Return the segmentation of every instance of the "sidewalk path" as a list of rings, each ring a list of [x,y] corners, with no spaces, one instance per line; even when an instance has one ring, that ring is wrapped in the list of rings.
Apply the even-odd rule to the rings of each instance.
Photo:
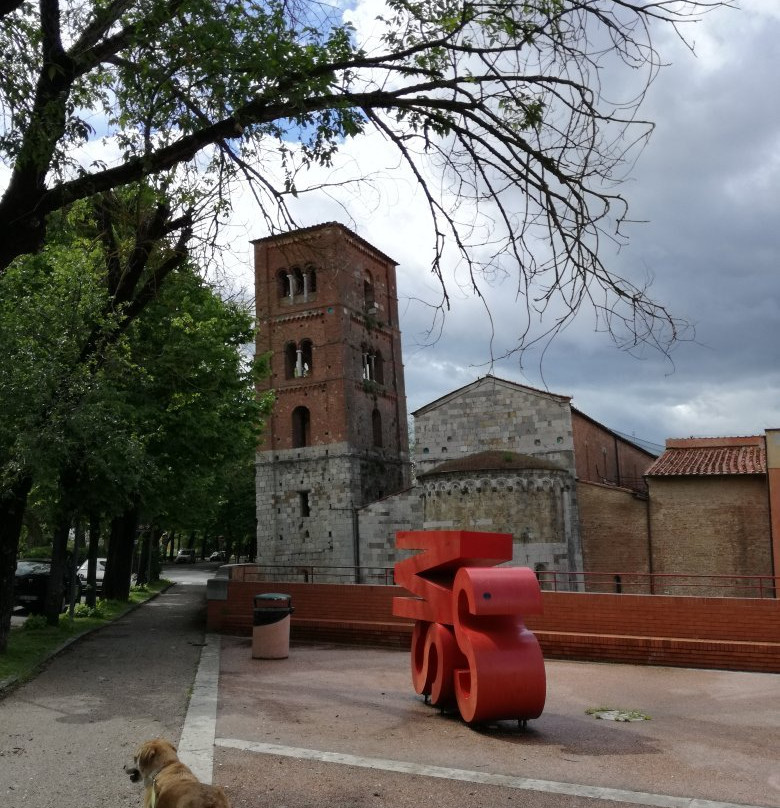
[[[41,674],[0,701],[0,807],[5,808],[130,808],[142,806],[142,790],[129,781],[122,768],[142,740],[161,735],[178,742],[204,641],[205,609],[205,586],[176,586],[110,625],[74,643],[49,663]]]

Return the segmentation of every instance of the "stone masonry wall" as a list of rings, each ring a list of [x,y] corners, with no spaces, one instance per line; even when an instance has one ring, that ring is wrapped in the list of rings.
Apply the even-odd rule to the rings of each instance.
[[[463,473],[427,476],[423,485],[425,512],[424,530],[459,529],[513,534],[513,563],[542,571],[569,571],[578,567],[570,565],[568,538],[571,532],[570,494],[571,478],[566,472],[526,470],[518,472],[478,472],[473,475]]]
[[[574,462],[571,414],[568,399],[507,384],[497,379],[487,378],[456,396],[415,412],[415,458],[417,474],[421,474],[450,459],[490,449],[505,450],[542,457],[560,465],[574,474]]]
[[[409,551],[395,549],[395,535],[397,531],[421,530],[423,523],[423,503],[420,488],[415,488],[385,498],[361,508],[358,514],[361,564],[368,568],[376,568],[378,576],[381,569],[392,567],[395,563],[408,555]]]
[[[258,564],[300,564],[305,563],[353,567],[356,562],[356,511],[366,500],[368,494],[381,492],[388,485],[398,487],[406,468],[400,461],[372,459],[343,444],[326,447],[306,447],[294,450],[258,454],[256,468],[258,543]]]

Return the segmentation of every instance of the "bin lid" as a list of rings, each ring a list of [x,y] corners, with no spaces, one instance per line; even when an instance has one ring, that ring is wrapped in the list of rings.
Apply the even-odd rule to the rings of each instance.
[[[255,595],[254,600],[255,604],[259,601],[270,601],[279,606],[287,605],[291,599],[291,595],[280,593],[263,593]]]

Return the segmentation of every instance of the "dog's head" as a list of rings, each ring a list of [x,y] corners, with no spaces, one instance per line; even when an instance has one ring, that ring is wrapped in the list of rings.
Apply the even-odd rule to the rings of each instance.
[[[175,747],[166,740],[158,738],[146,741],[136,751],[132,765],[123,767],[133,783],[153,778],[156,774],[166,766],[178,760]]]

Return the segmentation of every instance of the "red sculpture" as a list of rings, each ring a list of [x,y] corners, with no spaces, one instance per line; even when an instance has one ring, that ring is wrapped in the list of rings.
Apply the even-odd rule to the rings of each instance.
[[[424,551],[395,564],[395,581],[417,597],[394,597],[393,614],[415,619],[411,653],[412,678],[416,693],[427,696],[432,704],[443,708],[456,705],[467,724],[502,719],[525,720],[538,717],[545,707],[546,681],[543,657],[536,637],[524,626],[523,615],[542,613],[541,591],[533,571],[524,567],[495,567],[512,558],[512,535],[461,531],[410,531],[397,533],[396,547]]]

